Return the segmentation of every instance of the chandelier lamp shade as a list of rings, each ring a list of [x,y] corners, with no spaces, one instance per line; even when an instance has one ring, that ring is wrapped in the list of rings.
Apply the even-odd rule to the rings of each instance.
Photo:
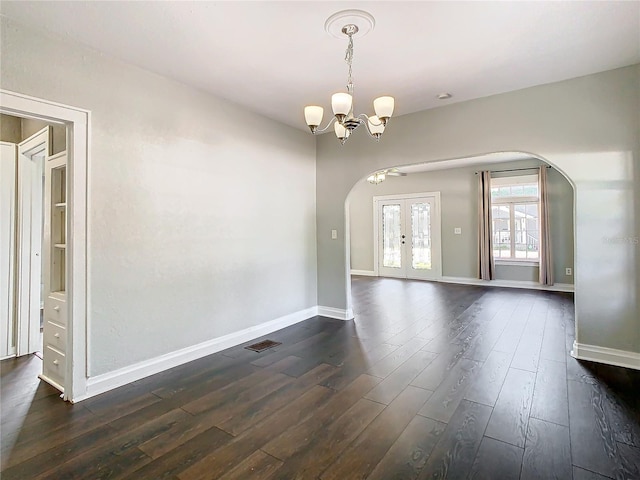
[[[376,98],[373,102],[375,115],[369,116],[365,114],[354,114],[354,104],[353,100],[354,88],[352,77],[353,49],[353,37],[360,31],[362,26],[366,29],[363,34],[372,29],[375,23],[373,17],[366,12],[358,10],[346,10],[332,15],[325,24],[325,30],[335,36],[339,33],[349,38],[345,56],[345,60],[348,65],[346,92],[334,93],[331,98],[331,104],[333,115],[326,127],[320,128],[324,114],[323,106],[309,105],[304,108],[305,120],[312,134],[322,133],[329,129],[332,123],[337,139],[344,145],[347,140],[357,127],[363,125],[371,137],[378,141],[381,137],[389,120],[393,114],[395,102],[393,96],[383,96]]]

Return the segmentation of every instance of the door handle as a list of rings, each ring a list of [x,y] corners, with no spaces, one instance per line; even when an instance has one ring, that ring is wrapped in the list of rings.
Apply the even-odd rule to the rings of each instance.
[[[59,333],[55,333],[54,336],[56,338],[60,338],[60,334]]]
[[[53,307],[54,311],[59,311],[60,309],[60,307],[56,305],[56,306]]]
[[[57,359],[53,361],[54,366],[55,365],[58,365],[59,363],[59,362]]]

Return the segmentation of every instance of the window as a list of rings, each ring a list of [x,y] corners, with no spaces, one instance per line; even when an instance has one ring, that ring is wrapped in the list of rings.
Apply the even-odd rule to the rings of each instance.
[[[507,260],[535,262],[539,262],[539,194],[538,175],[523,175],[507,177],[492,178],[491,183],[492,226],[493,240],[493,254],[495,260]]]

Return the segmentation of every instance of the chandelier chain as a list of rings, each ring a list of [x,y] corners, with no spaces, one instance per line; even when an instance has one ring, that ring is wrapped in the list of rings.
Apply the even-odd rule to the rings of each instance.
[[[352,34],[348,34],[349,40],[348,46],[346,50],[345,56],[345,60],[348,65],[348,70],[347,89],[348,93],[353,94],[352,66],[353,58],[354,54],[353,45],[353,39]]]

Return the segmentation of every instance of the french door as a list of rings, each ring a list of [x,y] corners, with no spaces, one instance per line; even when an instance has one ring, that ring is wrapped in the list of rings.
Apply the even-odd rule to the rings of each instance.
[[[418,196],[388,196],[375,198],[377,225],[377,257],[378,275],[391,277],[421,279],[436,279],[441,277],[440,220],[439,192],[429,194],[422,194]]]

